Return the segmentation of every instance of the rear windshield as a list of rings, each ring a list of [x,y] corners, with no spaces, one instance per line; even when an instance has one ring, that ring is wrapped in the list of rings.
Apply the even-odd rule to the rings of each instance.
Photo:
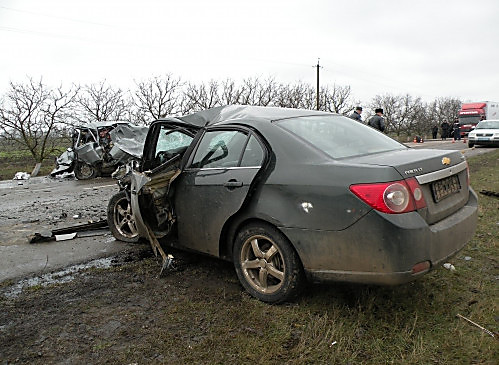
[[[356,121],[342,116],[312,116],[284,119],[276,122],[280,126],[287,130],[334,158],[342,158],[389,151],[395,150],[406,149],[407,147],[394,140],[374,129]]]

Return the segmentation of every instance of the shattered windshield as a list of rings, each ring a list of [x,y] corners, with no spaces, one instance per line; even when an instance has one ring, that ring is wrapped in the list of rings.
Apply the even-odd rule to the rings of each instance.
[[[165,128],[163,128],[159,135],[156,148],[157,152],[161,151],[165,151],[174,150],[186,146],[190,144],[193,138],[183,133],[179,130],[172,130]]]
[[[300,138],[334,158],[342,158],[387,151],[405,149],[405,146],[372,128],[363,124],[342,116],[329,116],[312,116],[286,119],[278,121],[278,125],[291,132]]]

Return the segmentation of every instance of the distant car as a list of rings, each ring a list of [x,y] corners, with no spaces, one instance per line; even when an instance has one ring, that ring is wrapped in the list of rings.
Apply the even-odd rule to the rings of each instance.
[[[67,149],[61,156],[56,159],[56,166],[51,173],[51,177],[67,172],[74,172],[76,178],[80,180],[90,179],[103,175],[109,175],[119,167],[132,159],[140,160],[143,148],[144,141],[147,134],[148,128],[144,126],[136,126],[127,122],[111,121],[88,123],[74,127],[72,137],[72,146]]]
[[[470,148],[476,145],[495,146],[499,146],[499,120],[483,120],[477,124],[475,129],[471,131],[468,135],[468,145]]]
[[[240,281],[248,293],[265,302],[283,302],[298,294],[307,281],[341,281],[382,284],[397,284],[410,281],[437,267],[459,251],[473,235],[477,224],[477,196],[469,185],[467,162],[459,151],[411,149],[374,129],[343,116],[317,111],[243,106],[225,106],[182,117],[157,120],[150,127],[140,165],[122,179],[123,190],[110,200],[108,219],[115,238],[133,241],[144,236],[154,245],[160,240],[165,244],[222,258],[233,262]]]

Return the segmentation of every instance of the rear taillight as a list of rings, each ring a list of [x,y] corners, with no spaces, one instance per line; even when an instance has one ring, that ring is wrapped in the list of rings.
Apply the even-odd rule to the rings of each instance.
[[[362,184],[351,185],[350,190],[362,200],[375,209],[381,212],[393,214],[410,212],[427,206],[426,205],[421,187],[415,178],[410,179],[384,183]]]

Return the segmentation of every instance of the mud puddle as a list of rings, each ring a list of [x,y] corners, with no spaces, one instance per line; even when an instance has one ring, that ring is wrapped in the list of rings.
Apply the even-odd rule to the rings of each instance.
[[[127,252],[117,255],[93,260],[86,263],[73,265],[63,269],[42,275],[21,280],[14,284],[6,287],[0,290],[0,295],[8,299],[15,299],[26,290],[35,287],[45,287],[58,284],[70,283],[79,277],[83,277],[88,274],[88,270],[93,269],[108,269],[112,267],[117,267],[133,261],[138,261],[152,256],[152,252],[145,250],[137,252]]]

